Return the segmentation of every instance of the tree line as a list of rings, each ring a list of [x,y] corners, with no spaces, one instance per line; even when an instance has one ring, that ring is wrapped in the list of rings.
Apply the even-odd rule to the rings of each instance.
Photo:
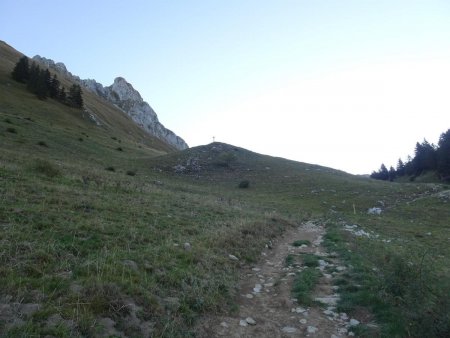
[[[48,69],[42,69],[34,62],[30,63],[28,57],[22,56],[16,64],[11,74],[12,78],[17,81],[26,84],[28,90],[36,95],[39,99],[44,100],[47,98],[51,98],[75,108],[83,108],[83,100],[81,87],[77,84],[72,85],[67,93],[64,85],[63,87],[55,74],[52,76]]]
[[[408,156],[406,163],[399,159],[395,170],[392,166],[388,169],[383,163],[378,171],[374,171],[369,177],[380,180],[387,180],[392,181],[396,178],[406,176],[413,180],[418,176],[431,171],[436,172],[442,181],[450,181],[450,128],[447,131],[441,134],[437,145],[431,144],[426,140],[421,143],[417,142],[415,148],[414,157]]]

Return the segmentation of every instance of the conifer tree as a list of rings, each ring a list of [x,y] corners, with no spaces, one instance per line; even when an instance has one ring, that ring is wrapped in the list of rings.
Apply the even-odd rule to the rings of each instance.
[[[438,144],[437,157],[437,169],[442,179],[446,181],[450,181],[450,128],[447,131],[441,134]]]
[[[66,103],[67,99],[67,96],[66,91],[64,86],[60,86],[62,87],[58,90],[58,94],[57,98],[60,102],[65,103]]]
[[[404,176],[405,174],[405,165],[401,159],[399,158],[396,169],[396,175],[399,176]]]
[[[30,77],[26,87],[40,99],[43,100],[47,98],[47,75],[46,71],[40,69],[40,68],[37,64],[33,62],[30,68]]]
[[[70,105],[76,108],[82,108],[83,106],[83,104],[82,91],[80,86],[76,84],[75,84],[71,86],[69,90],[68,101]]]
[[[389,181],[393,182],[392,181],[396,178],[396,171],[391,165],[390,168],[388,172],[388,177]]]
[[[58,80],[56,75],[53,75],[53,76],[51,79],[49,86],[49,94],[50,98],[58,98],[59,84],[60,86],[59,80]]]
[[[24,56],[19,59],[19,60],[15,66],[11,74],[13,79],[19,82],[26,83],[29,79],[30,74],[29,63],[28,57]]]

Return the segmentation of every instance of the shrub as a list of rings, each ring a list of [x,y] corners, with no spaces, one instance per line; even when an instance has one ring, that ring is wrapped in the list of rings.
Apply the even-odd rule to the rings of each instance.
[[[131,170],[129,170],[125,173],[130,176],[135,176],[136,174],[136,172]]]
[[[60,169],[50,162],[46,160],[40,159],[38,159],[33,163],[32,168],[35,172],[39,173],[51,178],[58,176],[61,174]]]
[[[230,152],[222,152],[218,157],[216,163],[218,166],[225,167],[230,167],[232,163],[236,161],[236,155]]]
[[[16,134],[17,132],[17,130],[16,129],[12,127],[9,127],[5,129],[7,130],[5,131]]]
[[[303,263],[305,266],[310,267],[316,267],[319,265],[318,260],[319,262],[319,257],[313,254],[304,254],[302,257]]]
[[[121,151],[123,151],[122,147],[117,147],[116,150]]]
[[[45,141],[39,141],[38,140],[37,145],[45,147],[49,147],[48,146]]]
[[[286,256],[285,261],[285,266],[289,266],[293,265],[293,264],[295,260],[293,255],[290,254]]]
[[[9,118],[5,118],[4,121],[5,123],[12,124],[12,122]]]
[[[249,188],[250,182],[248,180],[244,180],[240,182],[238,187],[242,189]]]
[[[105,170],[113,172],[115,172],[115,168],[113,166],[109,166],[105,168]]]

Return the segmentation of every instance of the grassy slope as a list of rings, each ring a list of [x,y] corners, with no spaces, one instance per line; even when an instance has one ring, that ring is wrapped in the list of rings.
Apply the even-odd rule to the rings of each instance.
[[[39,310],[29,317],[23,316],[14,329],[0,316],[0,331],[7,328],[11,336],[36,334],[62,336],[80,335],[91,336],[99,332],[99,318],[112,318],[120,330],[131,336],[139,336],[142,326],[152,327],[155,336],[188,335],[189,325],[202,312],[232,311],[236,270],[242,263],[254,261],[267,240],[289,227],[309,219],[328,220],[330,231],[329,244],[361,269],[348,276],[349,283],[360,277],[377,279],[371,267],[384,274],[384,259],[392,259],[384,253],[406,251],[405,257],[424,252],[433,260],[437,275],[436,288],[449,276],[448,215],[448,199],[436,197],[435,191],[442,190],[441,186],[421,184],[394,184],[355,177],[332,169],[265,156],[227,145],[215,144],[161,156],[170,149],[132,125],[126,117],[94,97],[86,96],[87,107],[98,114],[105,125],[98,127],[80,112],[50,100],[43,102],[36,99],[23,87],[8,78],[14,62],[2,62],[18,55],[3,46],[0,79],[0,303],[40,304]],[[344,223],[356,223],[379,234],[383,239],[393,239],[390,243],[352,239],[339,228]],[[379,216],[366,215],[367,208],[379,205],[382,200],[386,210]],[[349,294],[345,306],[350,311],[363,302]],[[47,320],[56,314],[74,322],[61,322],[54,327]],[[183,175],[174,173],[173,167],[180,164],[189,168]],[[250,189],[237,189],[239,182],[245,179],[250,181]],[[367,286],[380,297],[379,285],[374,282]],[[200,171],[188,171],[193,160],[200,165]],[[228,253],[241,258],[238,262],[228,259]],[[391,331],[400,335],[405,324]],[[394,310],[401,313],[401,304],[394,304]],[[192,245],[187,251],[183,246],[186,242]],[[135,176],[126,175],[127,170],[135,172]],[[104,169],[113,166],[114,172]]]

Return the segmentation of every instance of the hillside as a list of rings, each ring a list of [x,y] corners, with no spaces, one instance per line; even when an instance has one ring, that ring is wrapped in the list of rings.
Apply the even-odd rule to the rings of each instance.
[[[7,337],[51,336],[56,337],[154,337],[219,336],[224,328],[221,318],[226,317],[230,328],[242,330],[262,330],[262,322],[276,315],[256,313],[256,326],[240,327],[243,288],[248,287],[240,278],[249,275],[255,283],[262,283],[251,297],[262,300],[261,291],[270,286],[271,292],[290,299],[289,286],[297,300],[295,307],[277,300],[274,309],[288,317],[301,315],[301,307],[322,316],[320,323],[331,322],[323,312],[357,320],[359,324],[332,333],[343,338],[350,332],[362,336],[385,336],[446,337],[450,331],[449,312],[450,221],[448,185],[382,182],[355,176],[329,168],[262,155],[231,145],[215,143],[175,152],[170,146],[147,134],[122,113],[93,94],[85,93],[86,105],[100,118],[101,126],[81,112],[51,100],[41,101],[8,76],[20,54],[5,45],[1,47],[0,79],[0,332]],[[307,298],[326,284],[340,295],[333,309]],[[283,322],[271,324],[280,337],[292,337],[292,327]],[[295,332],[306,335],[314,323],[312,316],[306,325],[296,317]],[[258,273],[272,273],[276,266],[280,277],[270,282],[259,282]],[[305,229],[317,229],[319,237],[302,238]],[[307,292],[301,288],[310,283],[310,276],[317,276]],[[305,252],[292,249],[295,241],[304,247]],[[250,182],[247,188],[238,187],[243,180]],[[346,270],[338,272],[338,260]],[[280,242],[291,251],[281,251]],[[321,326],[316,336],[323,336]]]

